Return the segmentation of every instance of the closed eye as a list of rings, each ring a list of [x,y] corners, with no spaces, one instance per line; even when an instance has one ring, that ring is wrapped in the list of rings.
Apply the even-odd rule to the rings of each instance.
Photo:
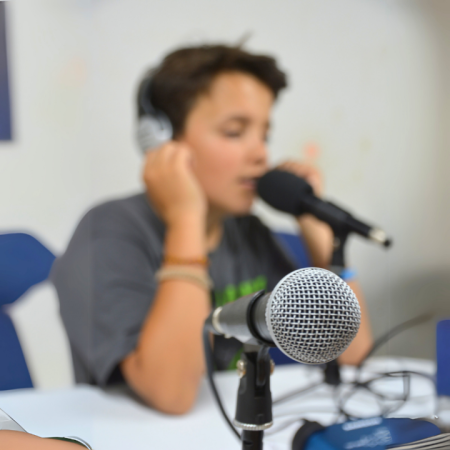
[[[241,137],[244,133],[244,130],[224,130],[223,133],[226,137],[231,138],[237,138]]]

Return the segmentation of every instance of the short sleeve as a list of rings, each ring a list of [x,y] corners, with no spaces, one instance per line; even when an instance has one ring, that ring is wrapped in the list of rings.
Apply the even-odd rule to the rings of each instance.
[[[101,215],[97,218],[87,217],[80,224],[65,254],[55,262],[51,277],[58,293],[61,314],[69,339],[73,355],[77,382],[86,382],[102,385],[107,384],[111,375],[120,362],[136,347],[143,323],[151,306],[157,287],[154,274],[159,265],[159,248],[155,243],[153,255],[135,228],[120,223],[124,218],[112,216],[108,218],[115,221],[114,227],[104,223],[106,218]]]

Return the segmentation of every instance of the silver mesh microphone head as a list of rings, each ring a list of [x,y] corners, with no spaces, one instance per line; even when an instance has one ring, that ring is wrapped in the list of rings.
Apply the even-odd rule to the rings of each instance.
[[[289,357],[300,362],[310,364],[319,364],[326,363],[335,359],[347,348],[357,333],[360,325],[360,307],[355,295],[349,286],[341,278],[329,271],[317,268],[307,268],[295,271],[289,274],[280,281],[270,295],[266,310],[266,322],[270,333],[276,345]]]

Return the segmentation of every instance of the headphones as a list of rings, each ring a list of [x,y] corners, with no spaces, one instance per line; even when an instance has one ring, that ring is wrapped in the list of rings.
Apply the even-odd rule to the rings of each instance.
[[[167,115],[162,111],[155,108],[150,101],[151,95],[153,72],[144,79],[138,94],[138,102],[144,113],[138,120],[136,135],[137,142],[143,154],[160,146],[173,138],[173,127]]]

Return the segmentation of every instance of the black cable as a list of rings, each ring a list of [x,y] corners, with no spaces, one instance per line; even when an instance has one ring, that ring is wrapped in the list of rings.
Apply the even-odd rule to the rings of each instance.
[[[395,336],[404,331],[416,325],[418,325],[431,319],[434,316],[431,314],[422,314],[414,318],[406,321],[396,326],[376,340],[369,351],[365,355],[362,360],[357,367],[359,370],[366,361],[376,350]]]
[[[415,375],[423,377],[434,383],[435,383],[435,379],[434,376],[423,372],[420,372],[408,370],[402,370],[398,371],[395,371],[384,373],[379,374],[381,375],[385,375],[394,376],[407,374],[410,375]]]
[[[241,437],[239,433],[233,425],[224,408],[216,387],[213,376],[214,369],[213,354],[210,342],[210,337],[208,329],[205,326],[203,329],[203,340],[205,357],[207,373],[207,377],[212,391],[217,404],[224,418],[234,434],[236,435],[239,440],[241,440]]]
[[[371,389],[370,384],[374,382],[382,379],[388,376],[384,374],[363,382],[361,382],[356,380],[348,385],[352,388],[345,394],[347,395],[340,397],[334,395],[335,402],[338,409],[341,414],[347,419],[359,419],[363,417],[361,417],[350,414],[345,410],[345,405],[350,399],[359,389],[363,389],[367,391],[371,394],[381,399],[387,399],[387,396],[376,392]],[[334,394],[338,393],[340,389],[335,389]],[[395,400],[403,400],[404,396],[400,399],[396,398]]]
[[[364,388],[374,395],[375,395],[386,400],[387,396],[381,396],[370,388],[370,383],[376,380],[374,379],[364,383],[359,382],[363,365],[368,361],[366,360],[376,352],[381,346],[400,333],[406,330],[429,320],[433,317],[432,314],[421,314],[396,326],[377,339],[357,367],[355,376],[354,387],[343,403],[337,404],[339,411],[347,418],[352,417],[344,410],[345,404],[357,390],[359,388]],[[399,409],[409,399],[409,391],[408,395],[399,400],[401,403],[395,408],[385,412],[383,414],[389,414]],[[401,371],[403,375],[404,391],[405,389],[405,380],[404,376],[406,373],[413,374],[413,371]],[[391,372],[382,374],[381,378],[400,372]],[[427,376],[418,372],[414,372],[415,375]]]
[[[366,354],[356,368],[355,379],[354,383],[356,387],[364,387],[366,386],[360,386],[360,377],[363,365],[366,363],[367,359],[375,353],[381,346],[400,333],[408,329],[425,322],[429,320],[433,317],[431,314],[422,314],[400,324],[396,326],[380,337],[375,341],[371,348]],[[341,411],[345,416],[346,414],[342,409]],[[373,393],[367,386],[366,389]],[[408,400],[406,398],[403,403],[404,403]]]
[[[273,401],[273,405],[275,405],[280,404],[297,396],[305,394],[309,392],[322,385],[324,381],[321,381],[309,386],[289,393]]]
[[[356,392],[360,389],[364,389],[377,398],[386,401],[398,401],[399,403],[395,406],[389,409],[383,409],[383,405],[380,405],[381,411],[381,416],[385,416],[401,408],[409,398],[410,394],[410,374],[405,371],[405,372],[394,375],[390,373],[386,373],[366,381],[367,382],[359,382],[355,381],[353,384],[353,389],[350,390],[345,397],[341,398],[337,406],[341,414],[348,418],[362,418],[349,414],[345,409],[345,405]],[[400,397],[390,397],[374,390],[371,386],[372,383],[383,379],[399,375],[403,378],[403,395]]]
[[[385,374],[386,378],[392,377],[396,377],[401,376],[403,380],[403,396],[399,398],[390,398],[384,394],[378,393],[371,388],[370,387],[370,382],[368,385],[370,392],[381,399],[385,400],[394,401],[398,401],[397,405],[395,405],[390,408],[386,406],[382,412],[383,417],[393,413],[393,412],[397,411],[409,400],[411,392],[411,374],[405,371],[403,372],[393,372]]]
[[[388,407],[383,410],[380,415],[385,416],[391,414],[399,409],[410,399],[411,393],[411,376],[420,376],[434,383],[433,377],[425,373],[414,371],[404,370],[402,371],[397,371],[381,373],[375,377],[363,382],[357,381],[357,380],[349,384],[353,388],[344,396],[339,398],[335,396],[335,402],[340,414],[343,414],[346,419],[356,419],[363,418],[348,413],[345,409],[345,405],[356,392],[360,389],[364,389],[381,400],[390,401],[398,401],[398,404],[390,408]],[[376,391],[370,385],[377,381],[388,378],[393,378],[395,377],[401,377],[403,380],[403,395],[400,397],[391,397]],[[379,407],[383,409],[382,405]]]
[[[355,379],[354,383],[355,389],[345,400],[343,408],[341,408],[342,403],[338,406],[340,411],[348,418],[348,414],[343,409],[345,404],[357,389],[361,387],[366,389],[374,395],[384,399],[389,399],[386,397],[377,393],[370,388],[370,383],[381,378],[398,374],[402,374],[403,378],[404,388],[405,391],[405,374],[413,375],[412,374],[426,377],[432,380],[432,378],[423,373],[410,371],[400,371],[381,374],[381,377],[370,380],[364,383],[359,382],[360,376],[363,365],[368,361],[366,360],[376,352],[381,346],[400,333],[408,329],[425,322],[431,319],[434,315],[430,314],[421,314],[396,326],[377,339],[358,365],[356,369]],[[399,409],[408,400],[410,393],[408,389],[408,394],[398,401],[402,402],[395,408],[388,411],[383,414],[389,414]]]

